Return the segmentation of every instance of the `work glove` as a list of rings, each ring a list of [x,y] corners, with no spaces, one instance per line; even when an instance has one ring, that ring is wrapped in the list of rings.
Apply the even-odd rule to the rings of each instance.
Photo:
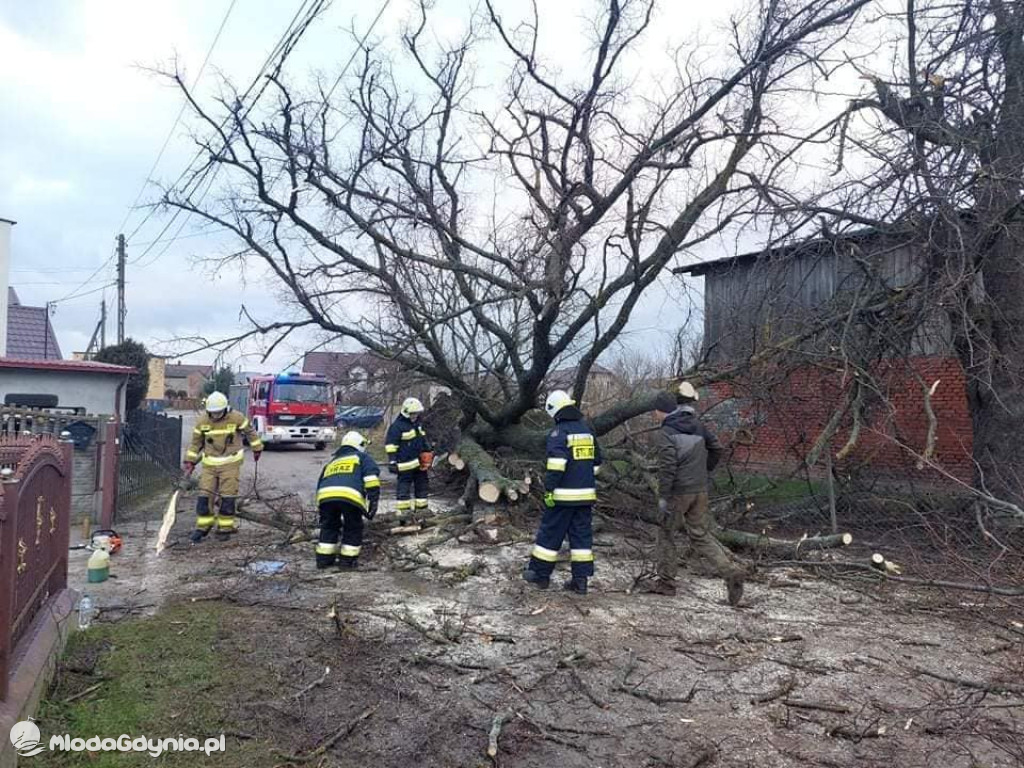
[[[544,503],[547,508],[551,508],[555,507],[555,500],[553,492],[550,491],[545,493],[544,498]]]
[[[373,520],[377,513],[378,507],[378,502],[371,502],[367,510],[363,513],[367,520]]]
[[[253,462],[258,463],[262,454],[262,451],[257,451],[253,453]]]
[[[397,463],[389,463],[388,468],[390,474],[397,475],[398,471]]]
[[[183,463],[183,471],[186,477],[190,477],[194,470],[195,465],[194,462],[187,461]]]

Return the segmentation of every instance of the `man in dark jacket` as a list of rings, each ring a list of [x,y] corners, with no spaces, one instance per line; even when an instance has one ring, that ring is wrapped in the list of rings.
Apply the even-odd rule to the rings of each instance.
[[[738,605],[743,593],[745,569],[735,561],[713,535],[714,521],[709,510],[708,484],[709,474],[719,462],[723,450],[717,438],[698,418],[694,406],[700,396],[691,384],[683,381],[675,398],[667,393],[657,406],[661,427],[656,436],[659,476],[659,515],[661,522],[657,550],[658,579],[651,591],[674,596],[676,590],[674,582],[678,569],[678,555],[675,543],[675,533],[681,528],[685,529],[696,552],[707,560],[725,580],[729,605]]]
[[[601,463],[601,453],[592,430],[568,393],[556,389],[546,398],[545,411],[555,420],[555,428],[548,434],[544,501],[546,507],[523,578],[540,589],[547,589],[564,539],[568,536],[570,545],[571,579],[564,584],[565,589],[585,596],[588,590],[588,580],[594,572],[592,508],[597,499],[596,479]]]

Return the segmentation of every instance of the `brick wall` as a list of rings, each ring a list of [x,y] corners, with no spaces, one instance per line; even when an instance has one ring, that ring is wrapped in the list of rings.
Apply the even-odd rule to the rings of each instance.
[[[952,481],[933,469],[916,469],[916,459],[901,446],[907,446],[919,453],[924,450],[928,426],[922,387],[914,372],[930,387],[936,380],[940,382],[931,400],[938,422],[934,459],[945,471],[965,482],[972,481],[972,427],[967,405],[965,373],[957,360],[948,358],[922,357],[896,363],[880,363],[872,374],[884,396],[870,395],[865,400],[865,418],[855,449],[841,462],[836,462],[836,472],[899,479],[917,479],[931,483]],[[713,384],[702,400],[707,417],[733,446],[733,463],[754,472],[787,473],[802,465],[808,453],[836,409],[843,405],[850,383],[839,373],[808,366],[787,373],[762,371],[755,378]],[[853,419],[848,413],[832,443],[833,456],[846,444]],[[817,469],[824,470],[824,454]]]

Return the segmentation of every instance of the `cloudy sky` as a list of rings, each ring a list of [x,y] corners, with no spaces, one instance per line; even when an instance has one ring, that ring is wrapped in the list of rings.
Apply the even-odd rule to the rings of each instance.
[[[171,136],[151,178],[172,181],[195,157],[188,131],[196,125],[188,119],[175,123],[182,104],[181,94],[149,70],[175,62],[194,80],[223,23],[197,90],[208,99],[221,74],[239,83],[249,83],[302,4],[301,0],[42,0],[38,2],[0,1],[0,110],[0,217],[15,219],[11,280],[26,305],[57,301],[53,319],[65,355],[85,348],[98,319],[100,300],[105,297],[111,309],[107,340],[114,336],[114,245],[117,232],[128,234],[127,333],[163,353],[176,350],[170,340],[199,333],[214,339],[238,332],[240,304],[273,312],[275,294],[252,275],[207,271],[200,260],[229,251],[230,242],[202,232],[195,221],[177,220],[167,229],[168,218],[142,207],[157,196],[147,177],[166,139]],[[384,0],[355,3],[337,0],[305,38],[287,66],[291,78],[336,76],[355,47],[348,29],[366,31]],[[684,316],[688,310],[673,279],[654,291],[633,322],[632,332],[657,342],[666,332],[665,316]],[[731,2],[712,4],[665,3],[659,31],[699,28],[702,13],[720,14]],[[266,364],[232,355],[227,361],[247,369],[289,365],[313,340],[307,336],[282,349]],[[411,0],[392,0],[375,31],[376,38],[396,37],[411,9]],[[436,34],[458,29],[470,3],[445,0],[436,20]],[[560,18],[550,18],[550,29],[580,28],[579,10],[570,10],[572,3],[542,4]],[[671,35],[649,41],[652,52],[662,55]],[[560,46],[567,63],[577,52],[570,46]]]

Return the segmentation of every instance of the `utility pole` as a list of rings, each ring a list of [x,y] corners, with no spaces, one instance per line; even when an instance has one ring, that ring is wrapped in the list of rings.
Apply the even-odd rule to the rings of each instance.
[[[46,303],[45,308],[44,350],[44,360],[49,358],[49,345],[48,345],[51,333],[50,315],[56,303],[51,301]]]
[[[106,344],[106,333],[107,311],[105,297],[101,302],[100,335],[99,333],[100,341],[99,349],[101,350],[105,348]]]
[[[117,238],[117,254],[118,258],[117,273],[118,301],[118,320],[117,341],[118,345],[123,344],[125,338],[124,329],[126,312],[125,301],[125,263],[126,259],[125,242],[125,235],[119,234]]]

